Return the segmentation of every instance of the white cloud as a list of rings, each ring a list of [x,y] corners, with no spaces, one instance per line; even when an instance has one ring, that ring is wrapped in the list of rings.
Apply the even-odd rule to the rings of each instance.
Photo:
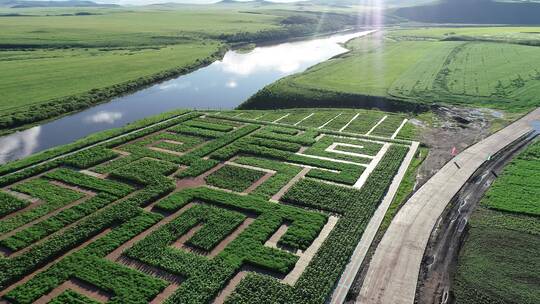
[[[236,88],[238,85],[236,81],[232,80],[231,80],[227,82],[226,85],[229,88]]]
[[[160,90],[164,90],[179,89],[177,90],[189,88],[192,84],[189,81],[185,82],[178,82],[178,80],[174,80],[161,84],[158,86]]]
[[[122,118],[123,114],[119,112],[111,112],[101,111],[97,113],[87,117],[84,120],[89,123],[106,123],[111,124],[115,122],[117,120]]]
[[[39,140],[39,136],[41,132],[41,127],[37,126],[21,132],[17,132],[4,138],[0,139],[0,164],[14,159],[18,159],[29,155],[33,153],[38,146]]]
[[[305,63],[313,63],[322,61],[336,54],[336,50],[346,51],[337,43],[343,43],[366,32],[357,33],[330,37],[326,39],[318,39],[299,42],[284,43],[278,45],[261,48],[257,47],[251,51],[248,55],[235,52],[228,52],[222,60],[215,63],[223,70],[228,73],[241,76],[248,76],[255,72],[266,71],[274,71],[286,74],[298,72]],[[328,40],[335,43],[329,45]]]

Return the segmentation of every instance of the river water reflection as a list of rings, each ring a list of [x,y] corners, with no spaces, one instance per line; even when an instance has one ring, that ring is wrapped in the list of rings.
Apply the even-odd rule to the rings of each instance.
[[[302,71],[309,67],[347,51],[341,44],[353,38],[369,34],[371,30],[345,34],[338,34],[322,38],[258,47],[246,53],[234,51],[227,52],[222,60],[183,76],[148,87],[132,94],[117,98],[111,101],[33,128],[0,138],[0,163],[22,158],[31,154],[76,140],[95,132],[122,126],[139,119],[175,109],[185,108],[194,109],[230,109],[236,107],[263,87],[285,76]]]

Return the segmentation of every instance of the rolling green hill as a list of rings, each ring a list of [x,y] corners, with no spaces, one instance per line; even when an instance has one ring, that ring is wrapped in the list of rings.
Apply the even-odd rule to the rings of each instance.
[[[444,103],[471,106],[480,106],[519,111],[540,105],[537,97],[540,92],[540,53],[537,47],[527,45],[538,43],[538,28],[507,27],[503,28],[430,28],[389,31],[354,40],[347,44],[351,52],[318,65],[302,73],[288,77],[266,87],[245,103],[242,108],[326,107],[331,106],[358,107],[377,107],[385,110],[389,106],[407,110],[417,104],[430,105],[434,103]]]
[[[442,2],[428,5],[402,8],[396,10],[396,15],[415,21],[439,23],[459,23],[482,24],[540,24],[540,3],[530,1],[526,2],[510,1],[501,2],[490,0],[444,0]]]

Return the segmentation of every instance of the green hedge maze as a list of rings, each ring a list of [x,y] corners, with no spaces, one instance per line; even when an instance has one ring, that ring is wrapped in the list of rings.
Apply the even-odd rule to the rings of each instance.
[[[401,118],[372,118],[329,129],[318,127],[336,120],[337,113],[311,113],[288,115],[265,114],[270,121],[256,119],[264,114],[252,114],[186,112],[128,133],[49,160],[21,165],[22,169],[0,175],[0,303],[324,303],[330,296],[373,214],[384,197],[411,146],[411,141],[395,139],[399,127],[403,125]]]

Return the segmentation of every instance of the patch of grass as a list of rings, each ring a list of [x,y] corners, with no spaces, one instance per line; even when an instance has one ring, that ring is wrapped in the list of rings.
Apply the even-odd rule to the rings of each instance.
[[[525,216],[515,216],[496,211],[490,211],[481,207],[473,215],[470,221],[469,234],[459,255],[459,265],[454,280],[454,293],[457,303],[473,304],[494,303],[526,303],[531,304],[540,302],[540,291],[537,287],[540,277],[538,270],[540,266],[540,258],[538,254],[540,250],[540,241],[538,221]]]
[[[540,141],[528,147],[520,156],[519,156],[508,165],[486,194],[481,203],[483,206],[492,209],[535,216],[540,216]]]
[[[241,192],[245,190],[264,175],[263,172],[245,168],[241,167],[233,166],[226,165],[212,174],[206,178],[207,183],[213,186],[238,192]]]

